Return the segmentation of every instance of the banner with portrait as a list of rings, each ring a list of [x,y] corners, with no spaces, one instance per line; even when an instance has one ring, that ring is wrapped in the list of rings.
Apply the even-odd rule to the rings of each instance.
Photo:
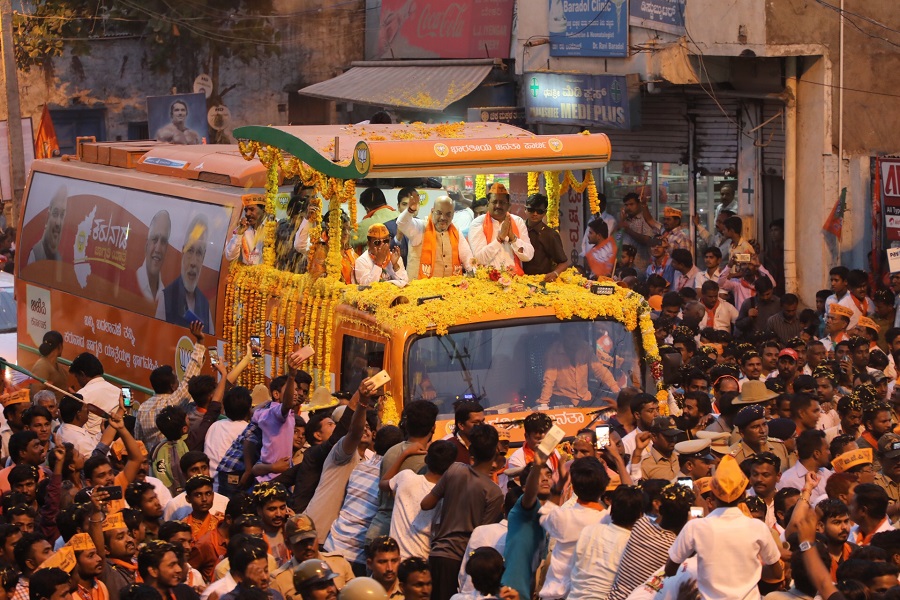
[[[36,172],[32,178],[18,247],[21,254],[19,276],[24,280],[183,326],[195,318],[203,322],[205,331],[214,335],[215,309],[223,250],[234,208]]]

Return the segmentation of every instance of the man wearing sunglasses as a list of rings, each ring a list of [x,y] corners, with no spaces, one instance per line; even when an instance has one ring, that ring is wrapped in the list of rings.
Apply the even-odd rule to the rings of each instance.
[[[534,257],[521,265],[526,275],[545,275],[545,281],[550,282],[554,281],[569,265],[559,233],[548,226],[543,221],[548,208],[548,200],[545,195],[537,193],[529,196],[526,202],[527,221],[526,226],[529,239],[534,249]]]
[[[360,285],[370,285],[378,281],[389,281],[401,288],[408,283],[408,276],[398,249],[391,250],[390,246],[391,234],[386,226],[380,223],[375,223],[370,226],[367,233],[367,250],[356,260],[353,281]]]

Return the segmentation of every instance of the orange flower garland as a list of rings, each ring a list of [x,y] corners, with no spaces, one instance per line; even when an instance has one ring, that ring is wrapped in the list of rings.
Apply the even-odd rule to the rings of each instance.
[[[547,225],[554,229],[559,229],[559,202],[561,185],[558,173],[550,171],[544,172],[545,186],[548,200],[547,221]]]
[[[527,190],[528,196],[539,193],[540,191],[539,179],[540,173],[538,172],[528,172],[527,177]]]

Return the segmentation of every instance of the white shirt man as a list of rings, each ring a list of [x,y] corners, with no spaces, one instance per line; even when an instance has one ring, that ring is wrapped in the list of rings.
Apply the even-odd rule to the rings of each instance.
[[[540,591],[540,598],[546,600],[566,597],[570,586],[571,564],[577,542],[582,531],[591,525],[598,523],[609,514],[608,510],[600,510],[577,503],[568,507],[558,507],[549,503],[542,506],[539,512],[541,526],[556,543],[551,555],[549,567],[544,584]]]
[[[517,273],[521,273],[521,262],[527,262],[534,257],[534,249],[530,241],[525,221],[520,217],[509,213],[509,195],[505,187],[499,183],[493,185],[489,194],[488,213],[475,218],[469,227],[468,240],[476,261],[479,265],[490,266],[499,269],[513,268]]]
[[[207,433],[204,444],[204,452],[210,460],[210,475],[217,484],[217,468],[220,461],[228,450],[236,438],[242,433],[249,423],[248,421],[232,421],[231,418],[217,421],[211,425]]]
[[[714,309],[714,316],[711,321],[709,317],[710,309],[707,308],[707,316],[702,319],[700,323],[701,327],[712,327],[718,330],[730,332],[734,323],[738,317],[738,311],[732,304],[720,299]]]
[[[267,219],[265,211],[265,196],[258,194],[248,194],[241,197],[245,215],[239,228],[234,230],[225,247],[225,256],[227,260],[232,261],[240,257],[242,263],[248,265],[256,265],[261,263],[265,236],[264,230]],[[245,227],[242,232],[241,227]]]
[[[70,443],[74,446],[74,450],[82,455],[85,460],[90,458],[99,441],[99,437],[91,434],[83,427],[70,423],[63,423],[59,428],[57,432],[60,443]]]
[[[616,230],[617,222],[616,218],[604,211],[599,216],[607,225],[608,231],[608,235],[612,236]],[[588,239],[588,228],[586,228],[581,241],[580,252],[580,257],[585,257],[587,254],[594,246]]]
[[[576,544],[570,574],[572,582],[568,600],[589,600],[606,597],[611,590],[621,558],[632,531],[614,524],[597,523],[584,529]]]
[[[475,263],[469,243],[452,221],[453,213],[453,202],[448,196],[440,196],[435,200],[431,214],[424,220],[417,217],[419,205],[418,192],[411,196],[407,209],[401,213],[396,222],[398,231],[407,237],[409,247],[407,256],[408,274],[413,279],[419,278],[422,253],[424,248],[431,257],[431,264],[425,265],[421,270],[426,277],[461,274],[463,270],[470,270]],[[459,272],[453,268],[454,259],[459,262]],[[454,240],[455,239],[457,257],[452,256]]]
[[[121,390],[100,376],[91,380],[82,388],[78,392],[83,398],[85,403],[99,408],[110,415],[119,405],[119,399],[121,394]],[[99,416],[91,412],[85,427],[88,433],[99,438],[101,434],[102,420]]]

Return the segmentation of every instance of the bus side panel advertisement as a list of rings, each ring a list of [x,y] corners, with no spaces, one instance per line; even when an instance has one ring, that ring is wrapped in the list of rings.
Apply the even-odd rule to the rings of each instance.
[[[82,352],[90,352],[100,359],[107,374],[118,377],[140,386],[146,386],[151,372],[159,366],[172,365],[179,379],[184,375],[195,341],[186,328],[159,322],[133,314],[129,310],[112,307],[53,289],[49,290],[25,282],[25,296],[30,299],[19,312],[19,341],[25,344],[39,345],[44,332],[51,329],[61,332],[64,340],[64,357],[70,360]],[[31,355],[22,364],[28,369],[37,357]]]
[[[223,250],[234,207],[209,204],[42,173],[33,174],[19,241],[20,252],[19,277],[27,281],[186,327],[192,314],[203,322],[205,332],[214,335],[219,273],[223,258]]]

